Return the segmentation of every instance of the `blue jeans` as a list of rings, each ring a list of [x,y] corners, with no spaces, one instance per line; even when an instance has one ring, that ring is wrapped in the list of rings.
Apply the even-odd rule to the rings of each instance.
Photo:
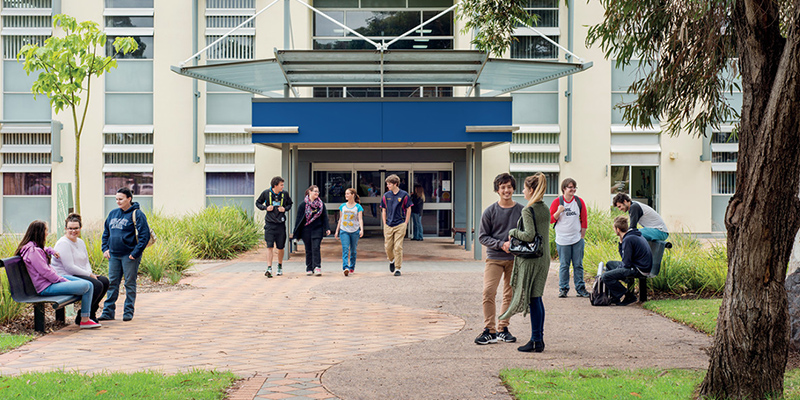
[[[109,287],[101,318],[102,316],[111,319],[115,318],[116,302],[119,295],[119,287],[123,274],[125,281],[126,297],[124,305],[124,317],[133,317],[134,311],[134,305],[136,297],[136,281],[141,257],[131,260],[127,255],[123,257],[117,257],[111,256],[109,260]]]
[[[356,264],[357,251],[357,247],[359,239],[360,229],[355,232],[349,233],[350,232],[340,231],[340,236],[342,247],[342,251],[343,269],[354,269]]]
[[[648,241],[666,241],[669,235],[669,233],[658,230],[659,229],[641,227],[639,230],[643,237]]]
[[[411,212],[411,218],[413,222],[412,231],[412,239],[417,240],[423,240],[423,236],[422,213],[415,213]]]
[[[93,285],[88,281],[70,275],[62,276],[70,282],[59,282],[51,284],[39,293],[42,296],[69,295],[77,295],[81,296],[81,317],[89,317],[93,294]]]
[[[556,244],[560,262],[559,273],[559,288],[562,290],[569,290],[569,266],[571,260],[573,268],[573,279],[576,291],[579,293],[585,291],[584,272],[582,263],[583,259],[585,242],[583,238],[574,244],[563,246]]]

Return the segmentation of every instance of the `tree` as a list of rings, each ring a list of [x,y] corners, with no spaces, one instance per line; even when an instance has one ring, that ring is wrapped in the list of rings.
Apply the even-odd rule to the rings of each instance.
[[[130,37],[117,37],[113,44],[115,54],[111,56],[97,55],[98,45],[102,49],[107,40],[106,34],[101,31],[97,23],[88,21],[78,23],[75,19],[67,15],[60,14],[53,17],[54,32],[59,25],[65,33],[64,37],[50,37],[40,46],[33,44],[25,45],[17,55],[18,61],[24,57],[23,68],[29,76],[33,72],[40,71],[37,80],[33,83],[31,91],[34,95],[41,94],[48,96],[52,108],[58,113],[68,107],[72,114],[75,139],[75,211],[80,214],[80,141],[88,109],[92,76],[97,77],[117,66],[115,58],[118,54],[126,54],[138,49],[136,41]],[[78,110],[83,98],[85,98],[82,111]]]
[[[600,0],[605,9],[604,21],[588,30],[587,45],[599,44],[606,57],[615,59],[618,66],[638,62],[643,76],[631,85],[629,92],[638,94],[637,100],[622,106],[626,120],[633,125],[649,126],[652,119],[664,121],[666,133],[675,135],[682,131],[701,136],[707,127],[740,118],[738,129],[739,151],[737,166],[737,186],[726,213],[728,274],[707,374],[699,390],[702,397],[762,399],[782,392],[789,337],[786,290],[784,283],[793,240],[800,224],[800,68],[800,0]],[[489,49],[511,35],[507,25],[501,32],[479,30],[475,40],[479,48]],[[741,78],[742,110],[734,110],[725,101],[724,95],[738,85],[731,77],[738,73]],[[480,9],[477,5],[496,3],[491,0],[465,0],[464,11]],[[507,19],[500,13],[481,16],[490,22]],[[483,7],[484,13],[492,13],[492,7]]]

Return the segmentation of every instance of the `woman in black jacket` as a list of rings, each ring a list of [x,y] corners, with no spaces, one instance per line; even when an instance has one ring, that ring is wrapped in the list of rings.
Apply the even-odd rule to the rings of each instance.
[[[319,189],[316,185],[312,185],[305,191],[305,198],[302,206],[298,209],[296,221],[293,233],[293,239],[302,238],[305,247],[306,259],[306,274],[321,276],[321,242],[323,237],[329,235],[330,231],[327,212],[325,205],[319,197]]]

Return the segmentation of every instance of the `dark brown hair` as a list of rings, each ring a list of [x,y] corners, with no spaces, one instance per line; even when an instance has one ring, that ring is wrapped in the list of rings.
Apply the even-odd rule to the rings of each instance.
[[[629,227],[628,224],[628,218],[624,216],[617,216],[614,220],[614,227],[618,229],[622,232],[627,232]]]
[[[28,228],[16,250],[15,255],[20,255],[21,251],[21,248],[31,241],[35,243],[37,247],[44,249],[46,238],[46,234],[47,226],[45,222],[41,220],[36,220],[31,222]],[[50,260],[50,258],[48,254],[48,264]]]
[[[79,223],[79,226],[82,227],[82,219],[80,215],[75,213],[70,213],[65,220],[65,227],[67,226],[69,222],[75,222]]]
[[[626,202],[631,202],[630,198],[627,194],[623,193],[619,193],[613,198],[612,202],[612,206],[616,206],[618,204],[623,204]]]
[[[571,184],[576,188],[577,188],[577,182],[572,178],[566,178],[562,181],[561,185],[561,189],[562,193],[565,192],[566,188]]]
[[[347,190],[346,188],[346,192],[349,192],[353,194],[354,196],[354,201],[359,204],[360,204],[360,197],[357,193],[356,189],[352,188],[348,188]]]
[[[498,192],[500,186],[507,183],[511,182],[512,189],[516,190],[516,179],[510,174],[505,172],[496,176],[493,183],[495,192]]]

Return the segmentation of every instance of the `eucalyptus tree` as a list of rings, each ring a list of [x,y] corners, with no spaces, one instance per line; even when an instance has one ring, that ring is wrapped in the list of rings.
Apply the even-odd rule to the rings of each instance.
[[[588,29],[587,45],[597,45],[619,66],[632,64],[640,67],[641,74],[628,91],[637,94],[636,100],[621,106],[626,120],[632,125],[650,126],[653,120],[661,121],[664,133],[704,135],[708,128],[738,119],[739,154],[736,173],[737,185],[725,215],[727,233],[728,273],[708,370],[699,390],[701,396],[741,399],[760,399],[783,392],[783,380],[787,359],[789,332],[785,279],[794,237],[800,227],[800,43],[800,0],[599,0],[605,9],[602,22]],[[508,23],[511,15],[518,14],[527,1],[464,0],[462,18],[478,17],[466,26],[477,28],[475,42],[478,47],[496,53],[510,42],[513,25]],[[735,90],[742,90],[742,110],[733,109],[724,97]],[[691,194],[687,194],[687,207],[691,206]]]
[[[29,74],[39,71],[38,77],[33,84],[31,90],[34,95],[42,94],[47,96],[54,111],[58,113],[67,108],[71,113],[74,128],[75,144],[75,211],[80,214],[80,142],[86,119],[91,91],[92,77],[99,77],[117,66],[115,57],[120,54],[126,54],[136,50],[139,46],[132,37],[117,37],[113,43],[115,53],[109,57],[104,54],[107,36],[94,21],[77,22],[74,18],[64,14],[53,16],[54,33],[59,26],[63,30],[64,36],[53,36],[44,41],[44,45],[29,44],[24,46],[17,55],[17,60],[24,59],[23,69]]]

